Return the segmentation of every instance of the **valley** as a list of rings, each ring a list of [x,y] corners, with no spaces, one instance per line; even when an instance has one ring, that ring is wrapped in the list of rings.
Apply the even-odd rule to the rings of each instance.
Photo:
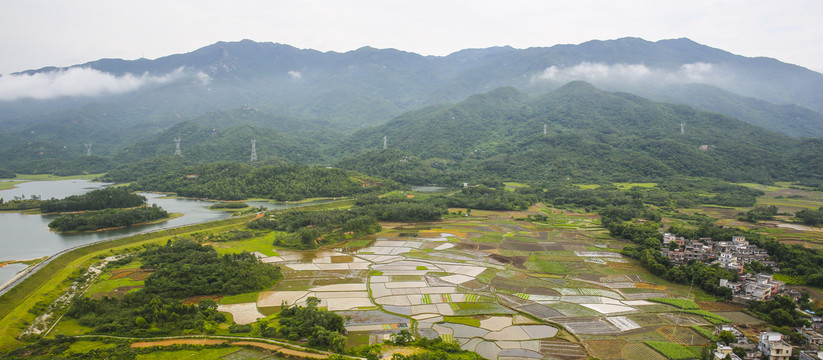
[[[452,342],[489,360],[501,357],[576,359],[597,358],[664,358],[676,350],[699,357],[716,323],[730,323],[742,326],[750,337],[768,325],[744,311],[744,306],[725,303],[696,287],[662,280],[622,252],[631,242],[614,238],[602,224],[598,215],[536,203],[521,210],[505,211],[451,208],[441,221],[419,223],[383,222],[382,231],[311,250],[298,251],[271,245],[281,232],[258,232],[251,237],[235,238],[252,218],[244,217],[119,240],[111,244],[98,244],[75,264],[97,264],[99,254],[132,254],[146,244],[163,244],[170,240],[192,239],[214,248],[220,254],[251,252],[264,263],[279,267],[283,277],[275,286],[260,291],[227,296],[218,294],[181,299],[184,304],[210,299],[232,324],[251,325],[246,332],[235,333],[224,323],[206,322],[203,336],[216,342],[234,339],[260,338],[267,324],[276,324],[282,306],[306,306],[309,298],[316,298],[320,307],[349,318],[346,324],[347,347],[360,348],[391,340],[390,335],[404,329],[421,336]],[[91,299],[120,298],[142,288],[153,271],[141,268],[141,262],[133,261],[103,269],[83,286],[80,295]],[[142,346],[132,340],[81,337],[100,332],[64,316],[41,328],[47,337],[76,336],[67,353],[92,348],[130,350]],[[721,206],[677,210],[682,213],[703,212],[722,221],[730,220]],[[23,309],[36,299],[60,294],[60,284],[48,292],[36,291],[16,307]],[[789,191],[787,185],[771,188],[758,202],[770,202]],[[221,358],[242,351],[261,355],[267,351],[254,344],[250,349],[219,352]],[[657,184],[625,184],[618,184],[623,190],[657,188]],[[3,316],[4,328],[13,329],[15,320],[14,311]],[[819,201],[820,193],[805,191],[803,201]],[[438,193],[406,193],[416,198],[437,197]],[[218,350],[199,347],[190,348],[205,356]],[[692,299],[691,305],[677,305],[671,299]],[[52,275],[53,282],[69,275],[63,270]],[[677,344],[678,350],[660,348],[660,344]],[[157,356],[172,356],[170,350],[158,350]],[[402,349],[384,345],[381,352]],[[302,344],[285,345],[300,352]],[[768,222],[762,229],[781,229]],[[813,297],[823,301],[823,295],[814,290]],[[343,202],[325,207],[352,206]],[[679,220],[663,218],[664,223]]]
[[[0,99],[0,179],[0,234],[2,279],[29,270],[0,293],[0,355],[12,359],[257,359],[312,358],[337,360],[714,359],[718,350],[748,359],[760,356],[754,345],[766,331],[797,351],[816,350],[807,333],[823,323],[823,143],[822,74],[772,59],[745,57],[683,39],[659,40],[623,39],[524,49],[505,47],[461,50],[446,56],[424,56],[392,49],[363,48],[342,53],[251,41],[221,42],[190,52],[149,60],[103,59],[60,69],[46,68],[9,75],[14,79],[108,74],[115,83],[142,74],[131,90],[92,95]]]

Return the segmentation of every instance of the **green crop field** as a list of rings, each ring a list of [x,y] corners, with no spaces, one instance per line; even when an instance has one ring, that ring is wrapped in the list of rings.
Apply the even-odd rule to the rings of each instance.
[[[698,359],[699,355],[694,353],[688,348],[678,344],[666,342],[660,342],[648,341],[644,343],[664,356],[668,359],[673,360],[681,360]]]
[[[222,297],[219,301],[219,304],[224,305],[243,303],[257,302],[258,297],[260,293],[245,293],[247,294],[242,294],[226,296]]]
[[[697,310],[701,308],[693,301],[688,299],[670,298],[649,298],[647,300],[674,306],[678,308],[692,310]]]

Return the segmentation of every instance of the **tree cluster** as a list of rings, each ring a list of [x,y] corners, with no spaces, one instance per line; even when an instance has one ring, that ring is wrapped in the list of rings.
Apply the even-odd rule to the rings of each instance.
[[[156,270],[145,281],[143,292],[167,298],[182,298],[201,295],[212,295],[217,294],[230,295],[262,290],[275,284],[282,277],[278,268],[262,263],[251,253],[226,254],[220,255],[210,246],[202,246],[193,241],[181,239],[162,246],[147,249],[139,255],[144,263],[143,267]]]
[[[443,195],[429,199],[431,203],[441,204],[446,207],[469,208],[487,210],[521,210],[526,209],[536,201],[536,197],[522,193],[507,191],[501,186],[498,188],[491,187],[484,185],[479,185],[463,188],[460,192],[445,196]]]
[[[169,217],[169,213],[154,203],[152,206],[147,206],[130,209],[108,209],[97,211],[89,211],[81,213],[73,213],[60,215],[48,224],[49,227],[58,231],[90,231],[107,228],[123,227]]]
[[[104,297],[100,299],[93,299],[85,297],[76,297],[66,314],[68,318],[76,319],[80,325],[91,327],[93,333],[113,335],[147,337],[154,336],[163,336],[178,333],[187,330],[203,331],[207,321],[218,323],[226,321],[225,315],[216,311],[216,303],[213,307],[181,304],[177,299],[154,296],[142,291],[126,294],[123,299]]]
[[[113,208],[124,208],[141,206],[146,203],[146,197],[131,193],[127,188],[114,188],[97,189],[81,195],[75,195],[60,199],[43,200],[40,205],[40,209],[43,213],[80,211],[91,210],[99,210]]]
[[[801,220],[803,224],[811,226],[819,226],[823,225],[823,207],[816,210],[808,209],[804,209],[796,212],[795,216]]]
[[[277,336],[292,340],[306,340],[308,345],[322,349],[327,349],[341,353],[345,347],[346,341],[344,324],[346,319],[336,313],[317,308],[320,300],[314,297],[308,297],[306,306],[293,306],[283,309],[279,315],[279,327],[275,330],[263,329],[264,336]]]
[[[274,245],[288,247],[294,247],[304,249],[314,248],[320,245],[338,243],[348,238],[362,236],[380,231],[381,227],[376,218],[368,215],[363,215],[353,211],[339,210],[299,211],[274,212],[265,217],[252,221],[247,225],[250,229],[259,230],[272,230],[285,232],[286,234],[275,239]]]
[[[738,220],[744,221],[757,224],[760,221],[769,220],[773,220],[778,213],[778,208],[774,205],[767,206],[758,206],[744,213],[739,213],[737,217]]]
[[[375,181],[360,174],[339,169],[290,165],[268,165],[256,166],[239,163],[212,163],[167,171],[161,168],[155,173],[145,172],[131,185],[132,189],[166,192],[173,192],[180,196],[226,200],[239,200],[249,198],[264,198],[282,201],[290,201],[316,197],[339,197],[380,191],[397,186],[394,182]]]
[[[279,268],[264,264],[248,253],[220,255],[210,246],[202,246],[190,240],[179,240],[160,246],[147,248],[137,255],[147,268],[156,270],[145,280],[145,286],[137,291],[128,293],[121,299],[106,297],[99,299],[77,297],[65,315],[76,320],[81,324],[93,328],[93,333],[114,335],[147,337],[177,334],[187,330],[203,331],[208,323],[216,324],[227,321],[224,314],[217,312],[217,303],[207,298],[194,305],[181,304],[180,299],[194,296],[220,294],[228,295],[256,291],[270,287],[281,278]]]

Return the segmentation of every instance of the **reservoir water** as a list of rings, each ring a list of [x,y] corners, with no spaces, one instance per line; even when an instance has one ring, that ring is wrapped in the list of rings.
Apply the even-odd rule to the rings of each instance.
[[[64,234],[50,231],[47,225],[56,215],[28,215],[17,212],[0,212],[0,262],[7,260],[24,260],[48,256],[75,246],[131,234],[226,218],[230,217],[230,212],[214,211],[206,208],[214,202],[192,199],[166,199],[163,194],[147,193],[139,193],[147,198],[149,204],[156,204],[171,213],[182,213],[183,216],[156,224],[140,225],[119,229],[99,232]],[[43,199],[58,198],[85,193],[105,186],[108,184],[83,180],[62,180],[60,181],[35,181],[18,184],[17,188],[0,191],[0,198],[11,201],[16,197],[30,198],[31,195],[38,195]],[[21,265],[8,265],[0,268],[0,284],[4,283],[25,267]],[[279,209],[312,204],[276,204],[265,202],[248,202],[253,206],[262,206],[272,209]]]

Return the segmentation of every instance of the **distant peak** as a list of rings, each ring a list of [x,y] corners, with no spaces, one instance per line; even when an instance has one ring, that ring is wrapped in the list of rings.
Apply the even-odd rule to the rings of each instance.
[[[575,80],[577,81],[572,81],[566,84],[555,90],[555,91],[566,92],[596,92],[601,91],[591,84],[587,82],[579,80]]]

